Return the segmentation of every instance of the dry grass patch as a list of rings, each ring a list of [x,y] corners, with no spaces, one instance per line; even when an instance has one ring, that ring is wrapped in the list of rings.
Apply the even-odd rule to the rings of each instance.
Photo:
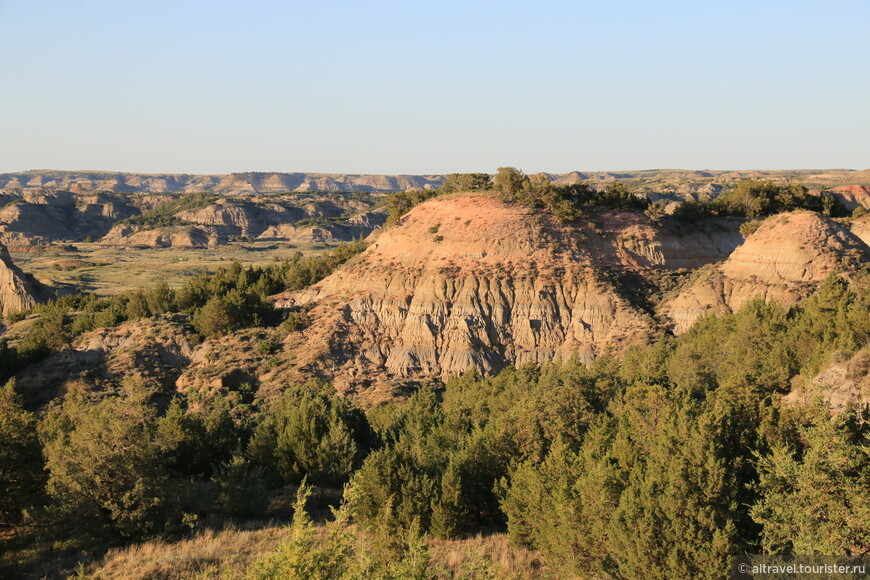
[[[110,550],[101,561],[83,570],[81,575],[88,578],[112,580],[206,578],[217,577],[231,579],[246,577],[246,571],[250,564],[265,553],[274,551],[287,534],[287,528],[273,526],[255,530],[246,530],[231,528],[217,531],[208,530],[190,538],[171,543],[155,540],[123,548]]]
[[[507,533],[486,535],[479,534],[468,538],[455,540],[431,540],[427,542],[431,559],[430,570],[440,578],[445,578],[517,580],[558,578],[559,577],[545,567],[539,553],[510,543]]]
[[[53,245],[41,252],[10,252],[17,266],[41,279],[72,285],[101,295],[114,294],[140,287],[152,287],[163,280],[174,287],[182,284],[195,274],[213,272],[236,261],[246,266],[266,267],[276,259],[288,259],[298,251],[306,255],[320,255],[335,245],[324,245],[255,242],[249,243],[234,242],[214,248],[191,249],[179,248],[146,248],[102,246],[98,243],[75,242],[73,251],[62,251]]]
[[[248,570],[254,562],[266,555],[277,551],[282,541],[288,538],[291,531],[289,527],[272,526],[256,530],[230,529],[205,531],[191,538],[175,542],[153,541],[110,550],[100,561],[88,566],[80,566],[78,578],[123,580],[154,579],[166,580],[200,578],[242,579],[248,577]],[[501,533],[454,540],[426,540],[431,559],[428,571],[437,579],[491,579],[506,580],[549,579],[560,577],[545,567],[538,552],[510,544],[507,534]],[[324,532],[323,526],[317,526],[318,537]]]

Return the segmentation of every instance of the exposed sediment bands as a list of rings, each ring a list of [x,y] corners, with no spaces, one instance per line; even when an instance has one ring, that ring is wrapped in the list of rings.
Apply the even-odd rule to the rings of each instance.
[[[757,230],[718,267],[708,269],[672,300],[663,305],[662,312],[673,321],[675,333],[686,331],[696,319],[710,312],[720,313],[737,309],[755,297],[774,301],[789,307],[809,295],[820,281],[833,272],[853,272],[870,259],[870,248],[856,235],[829,218],[811,212],[794,212],[770,217]]]
[[[438,199],[418,206],[403,218],[401,226],[385,231],[363,255],[310,289],[279,300],[279,305],[311,304],[313,324],[304,332],[287,339],[298,371],[331,377],[341,389],[382,377],[402,379],[444,378],[473,368],[489,375],[510,364],[537,363],[575,356],[587,361],[607,350],[619,351],[653,332],[655,322],[630,304],[602,274],[602,268],[620,263],[622,251],[609,231],[617,231],[627,214],[598,215],[599,235],[581,223],[563,227],[551,217],[488,197]],[[662,252],[645,260],[650,263],[667,261]]]
[[[185,192],[169,194],[144,192],[139,194],[102,192],[101,193],[35,188],[0,190],[0,243],[16,248],[47,244],[53,241],[79,241],[101,238],[104,244],[162,247],[198,247],[223,243],[239,237],[285,240],[301,243],[346,241],[370,233],[386,220],[386,209],[373,207],[384,194],[366,194],[358,199],[346,193],[278,193],[267,195],[252,193],[222,196],[216,195],[210,202],[203,197],[204,206],[192,206],[158,218],[151,212],[172,209],[171,202],[178,201]]]
[[[214,175],[164,174],[137,174],[97,171],[34,170],[23,172],[0,174],[0,188],[17,189],[58,189],[81,193],[110,191],[120,193],[174,193],[209,192],[233,195],[249,193],[335,191],[377,191],[386,192],[414,189],[437,189],[444,179],[445,175],[395,175],[249,172]],[[538,174],[560,184],[589,181],[595,184],[605,184],[615,180],[627,181],[661,193],[653,193],[655,197],[699,199],[713,196],[744,179],[770,179],[778,182],[803,183],[827,187],[857,184],[870,185],[870,171],[834,170],[750,171],[706,171],[662,169],[645,171],[546,173]]]
[[[320,352],[335,364],[349,355],[350,366],[382,368],[394,377],[437,376],[443,377],[474,368],[486,373],[496,372],[507,364],[537,363],[574,355],[588,361],[606,348],[621,349],[629,341],[650,331],[650,321],[635,311],[605,283],[595,279],[594,273],[575,270],[559,275],[547,272],[520,278],[507,271],[499,275],[476,276],[472,273],[426,272],[418,276],[385,277],[372,274],[366,283],[361,280],[346,280],[365,293],[340,305],[322,328],[330,334],[328,352]],[[330,308],[325,304],[317,308]]]

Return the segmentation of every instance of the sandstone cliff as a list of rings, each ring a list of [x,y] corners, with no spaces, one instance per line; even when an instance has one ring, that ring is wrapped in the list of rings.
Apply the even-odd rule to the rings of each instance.
[[[818,214],[806,212],[794,212],[769,217],[758,229],[719,266],[707,269],[692,283],[662,307],[663,314],[672,321],[676,334],[686,331],[696,319],[709,312],[721,313],[736,309],[756,297],[776,301],[788,307],[811,293],[815,286],[831,272],[853,272],[870,259],[870,248],[856,236],[832,220]]]

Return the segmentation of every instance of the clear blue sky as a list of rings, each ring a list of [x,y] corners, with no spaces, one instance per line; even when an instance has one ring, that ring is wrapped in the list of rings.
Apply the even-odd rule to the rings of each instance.
[[[41,168],[157,172],[303,171],[351,173],[432,173],[493,170],[508,164],[529,172],[663,168],[870,168],[870,0],[638,1],[513,2],[437,1],[185,1],[0,0],[0,172]]]

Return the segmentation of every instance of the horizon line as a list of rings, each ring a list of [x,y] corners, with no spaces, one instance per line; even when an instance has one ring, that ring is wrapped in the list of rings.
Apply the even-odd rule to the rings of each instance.
[[[135,175],[170,176],[226,176],[244,174],[271,174],[335,175],[358,176],[393,176],[397,177],[406,176],[444,176],[452,174],[479,173],[495,174],[495,172],[483,171],[470,172],[466,171],[430,172],[408,173],[312,171],[253,170],[222,172],[208,172],[202,173],[180,172],[138,171],[95,169],[63,169],[38,168],[16,171],[2,171],[0,175],[21,174],[49,172],[64,173],[89,173]],[[633,173],[675,171],[709,172],[714,173],[747,172],[862,172],[870,169],[807,167],[809,168],[785,168],[763,169],[744,168],[740,169],[730,168],[725,169],[664,167],[662,168],[628,169],[576,169],[568,171],[546,171],[528,172],[527,175],[534,175],[543,173],[554,175],[567,175],[573,173]]]

